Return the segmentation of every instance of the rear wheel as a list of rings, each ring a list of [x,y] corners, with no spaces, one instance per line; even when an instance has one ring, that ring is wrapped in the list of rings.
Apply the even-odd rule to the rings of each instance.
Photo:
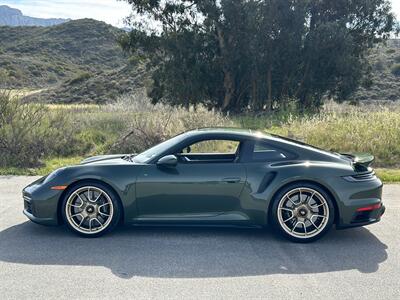
[[[313,184],[304,183],[302,184],[292,184],[281,191],[275,196],[271,211],[273,226],[285,237],[296,242],[310,242],[321,238],[331,227],[333,223],[335,214],[332,200],[326,192],[318,186]]]
[[[96,237],[104,234],[110,231],[118,224],[120,217],[120,204],[117,197],[114,192],[105,185],[95,182],[84,182],[86,183],[78,184],[68,191],[63,200],[62,211],[63,218],[68,227],[74,232],[82,236],[89,237]]]

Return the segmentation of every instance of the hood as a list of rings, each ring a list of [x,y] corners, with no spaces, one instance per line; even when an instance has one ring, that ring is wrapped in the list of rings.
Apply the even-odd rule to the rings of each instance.
[[[90,157],[85,159],[80,162],[80,164],[85,164],[97,162],[112,161],[117,161],[128,155],[122,154],[114,154],[112,155],[102,155]]]

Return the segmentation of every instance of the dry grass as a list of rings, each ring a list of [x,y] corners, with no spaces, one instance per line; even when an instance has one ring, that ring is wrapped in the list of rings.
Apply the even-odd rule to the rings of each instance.
[[[124,115],[128,120],[128,129],[125,133],[112,147],[112,152],[140,152],[152,146],[176,135],[188,130],[205,127],[228,126],[232,126],[233,122],[230,119],[215,111],[209,111],[204,106],[190,107],[188,110],[180,107],[174,107],[169,105],[161,104],[152,105],[149,99],[144,95],[137,94],[128,97],[124,97],[115,103],[105,106],[103,110],[114,114],[123,111]]]
[[[305,142],[322,148],[340,152],[367,152],[375,155],[376,159],[375,166],[390,167],[400,167],[400,104],[393,103],[379,104],[369,104],[358,106],[329,102],[320,114],[305,117],[293,116],[283,123],[278,126],[272,126],[266,130],[301,140]]]
[[[72,161],[78,161],[81,157],[112,152],[125,153],[139,152],[165,139],[187,130],[202,127],[225,126],[235,126],[259,129],[295,138],[319,147],[340,152],[368,152],[376,156],[375,167],[386,168],[379,171],[386,181],[399,181],[400,163],[400,103],[388,102],[371,103],[358,106],[328,102],[321,112],[315,115],[303,115],[287,112],[272,115],[228,117],[200,106],[192,107],[188,110],[161,104],[153,105],[143,93],[121,97],[116,103],[104,105],[46,105],[47,113],[42,131],[53,139],[47,142],[48,147],[53,147],[51,156],[44,156],[38,169],[16,169],[11,166],[5,166],[0,170],[0,174],[28,174],[43,173],[53,168]],[[69,134],[56,134],[60,131],[56,125],[49,126],[49,120],[54,120],[62,115],[66,123],[63,128]],[[67,155],[73,159],[65,158]]]

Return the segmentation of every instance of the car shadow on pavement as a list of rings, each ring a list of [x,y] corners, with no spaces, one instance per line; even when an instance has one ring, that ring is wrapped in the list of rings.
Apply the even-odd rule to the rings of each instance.
[[[295,244],[279,238],[267,230],[255,229],[222,228],[120,227],[112,233],[101,238],[93,239],[80,238],[67,231],[65,227],[44,227],[28,222],[7,228],[0,232],[0,261],[20,264],[82,266],[103,266],[110,269],[117,277],[130,278],[136,276],[174,278],[229,277],[277,274],[301,274],[330,272],[354,269],[364,273],[371,273],[377,271],[380,263],[384,262],[387,258],[386,246],[366,228],[358,228],[341,231],[332,230],[322,240],[309,244]]]

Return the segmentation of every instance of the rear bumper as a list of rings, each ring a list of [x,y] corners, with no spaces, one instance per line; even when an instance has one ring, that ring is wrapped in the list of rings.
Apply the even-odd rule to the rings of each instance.
[[[376,177],[370,180],[367,180],[350,182],[342,178],[333,180],[331,186],[336,193],[337,212],[336,225],[337,228],[345,228],[362,226],[378,222],[385,210],[382,200],[383,183]]]
[[[380,221],[383,214],[385,213],[386,207],[382,204],[380,208],[378,209],[366,212],[355,212],[353,218],[350,223],[344,224],[344,223],[335,225],[337,229],[343,229],[363,226],[379,222]]]

